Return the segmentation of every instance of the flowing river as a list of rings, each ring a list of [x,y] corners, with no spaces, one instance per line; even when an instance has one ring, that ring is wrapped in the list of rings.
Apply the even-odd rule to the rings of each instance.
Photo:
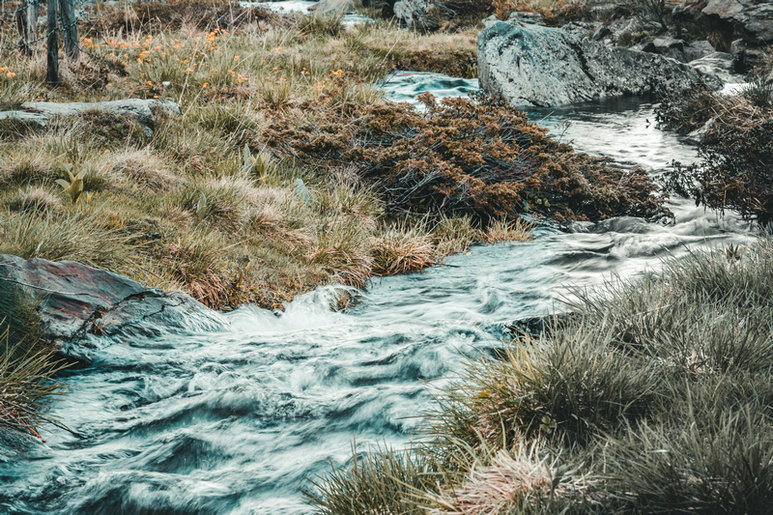
[[[361,448],[373,444],[406,445],[419,422],[416,415],[431,405],[430,392],[468,356],[500,345],[504,325],[511,321],[550,312],[571,287],[598,285],[615,274],[625,277],[659,266],[663,257],[684,255],[688,250],[749,241],[749,227],[731,213],[722,219],[682,198],[670,203],[677,220],[673,225],[650,224],[632,217],[572,225],[567,233],[546,226],[537,230],[533,241],[477,247],[420,273],[374,280],[354,309],[341,313],[328,310],[334,287],[325,287],[294,300],[281,315],[248,305],[223,316],[226,329],[218,333],[174,335],[103,347],[92,367],[63,375],[70,391],[52,406],[52,414],[85,437],[81,439],[56,429],[44,433],[48,442],[0,465],[0,512],[43,513],[309,513],[299,490],[311,478],[349,459],[353,437]],[[651,103],[632,99],[531,113],[534,118],[580,150],[609,157],[623,166],[640,165],[657,174],[673,159],[689,162],[696,158],[694,146],[655,126]],[[476,83],[436,75],[404,73],[394,75],[382,86],[389,98],[410,100],[423,90],[449,97],[476,89]]]

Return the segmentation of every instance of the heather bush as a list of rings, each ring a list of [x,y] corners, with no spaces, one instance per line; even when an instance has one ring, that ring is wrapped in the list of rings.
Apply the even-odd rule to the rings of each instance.
[[[522,113],[495,98],[449,99],[438,103],[431,95],[425,95],[426,113],[417,112],[407,105],[375,104],[342,106],[322,118],[305,118],[297,124],[288,124],[286,120],[274,124],[268,134],[269,142],[281,151],[296,155],[311,167],[327,167],[336,162],[351,162],[359,176],[383,198],[387,214],[428,214],[432,216],[470,216],[484,225],[494,219],[526,213],[540,214],[562,220],[576,219],[591,220],[630,214],[656,220],[667,215],[657,188],[643,170],[626,171],[609,166],[602,160],[573,152],[571,147],[556,142]],[[327,102],[331,97],[322,97],[320,102]]]

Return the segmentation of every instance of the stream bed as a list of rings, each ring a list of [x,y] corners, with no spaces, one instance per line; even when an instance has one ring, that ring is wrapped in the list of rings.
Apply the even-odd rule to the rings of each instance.
[[[248,305],[224,316],[228,329],[217,333],[176,335],[105,347],[91,368],[71,371],[62,377],[70,389],[50,412],[85,437],[81,440],[61,430],[46,431],[47,444],[37,446],[20,461],[0,463],[0,512],[50,513],[304,513],[310,511],[299,492],[309,478],[329,470],[329,463],[346,463],[355,436],[359,447],[385,443],[397,448],[406,445],[419,422],[415,416],[431,404],[430,391],[443,383],[442,376],[459,368],[463,354],[474,355],[500,345],[505,323],[550,312],[573,287],[596,286],[616,274],[624,278],[659,266],[663,257],[684,255],[689,250],[749,241],[749,228],[730,212],[722,219],[682,198],[669,204],[677,219],[672,225],[651,224],[635,218],[620,218],[597,223],[574,223],[566,233],[546,226],[537,230],[533,241],[477,247],[420,273],[374,280],[354,309],[341,313],[328,310],[335,287],[324,287],[294,300],[281,315]],[[656,174],[674,159],[688,162],[696,158],[695,148],[675,135],[656,128],[651,102],[628,99],[531,113],[534,118],[580,150],[609,157],[623,166],[643,166]],[[407,73],[382,85],[389,98],[407,100],[426,90],[448,95],[467,93],[477,87],[472,81]]]

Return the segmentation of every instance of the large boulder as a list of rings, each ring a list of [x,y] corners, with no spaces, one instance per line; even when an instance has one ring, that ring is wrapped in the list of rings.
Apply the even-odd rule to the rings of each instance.
[[[147,287],[125,277],[74,262],[53,262],[38,258],[28,260],[12,255],[0,254],[0,280],[13,285],[22,294],[37,297],[36,312],[45,327],[43,337],[52,342],[65,358],[83,364],[91,363],[93,350],[103,341],[128,341],[139,336],[147,337],[168,333],[189,333],[220,329],[224,326],[220,315],[185,294],[179,293],[167,293]]]
[[[17,120],[23,123],[34,125],[42,128],[46,126],[52,118],[59,116],[70,116],[77,115],[87,112],[104,112],[135,119],[145,128],[146,133],[151,136],[157,115],[161,113],[168,115],[181,115],[181,107],[173,101],[158,99],[125,99],[100,102],[73,102],[67,103],[45,102],[24,102],[19,109],[7,111],[0,111],[0,120],[7,119]]]
[[[684,0],[680,5],[674,8],[673,15],[677,21],[689,21],[706,26],[723,27],[733,31],[736,35],[755,45],[764,45],[773,43],[773,3],[768,1],[750,0]]]
[[[495,21],[480,33],[478,41],[478,68],[481,87],[491,94],[498,94],[513,105],[553,106],[625,95],[645,95],[665,89],[674,90],[687,90],[701,84],[701,75],[689,66],[662,56],[619,47],[610,47],[574,31],[527,24],[521,25]]]

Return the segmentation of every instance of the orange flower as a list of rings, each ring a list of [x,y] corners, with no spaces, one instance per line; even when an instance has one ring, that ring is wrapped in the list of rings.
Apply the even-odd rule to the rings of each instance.
[[[8,72],[6,75],[7,78],[12,78],[16,76],[16,73],[12,72]]]

